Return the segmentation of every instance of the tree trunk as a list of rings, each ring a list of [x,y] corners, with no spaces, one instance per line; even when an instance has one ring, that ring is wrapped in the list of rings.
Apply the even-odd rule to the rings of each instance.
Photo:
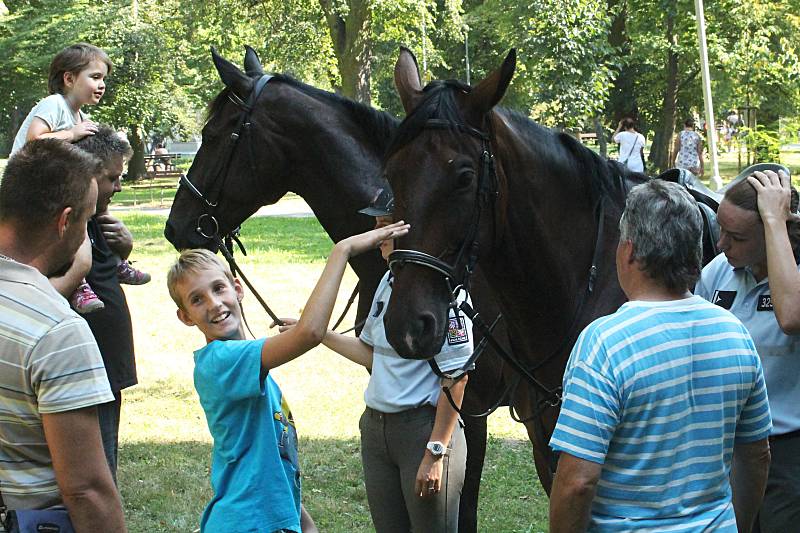
[[[368,105],[370,104],[370,83],[372,58],[371,13],[370,0],[347,0],[348,8],[347,15],[343,16],[330,0],[319,0],[328,25],[341,79],[341,86],[338,88],[343,95]]]
[[[16,135],[26,116],[24,109],[20,106],[15,106],[11,113],[7,133],[7,138],[4,153],[9,154],[13,146]]]
[[[609,98],[606,108],[606,115],[611,121],[614,128],[622,118],[630,117],[638,120],[638,108],[634,88],[635,72],[628,63],[631,45],[629,37],[626,31],[627,3],[619,0],[608,0],[608,7],[609,11],[619,10],[612,21],[608,39],[610,45],[618,52],[621,65],[609,94]]]
[[[675,12],[674,3],[666,13],[666,39],[669,44],[665,67],[666,75],[664,96],[660,124],[657,125],[654,138],[648,159],[652,166],[662,171],[666,170],[670,165],[672,140],[675,129],[678,85],[678,68],[677,37],[675,33]]]
[[[131,125],[128,138],[133,150],[133,154],[128,164],[127,180],[134,181],[138,180],[145,176],[146,172],[144,157],[145,148],[143,139],[142,139],[138,125]]]
[[[597,137],[598,147],[600,155],[604,158],[608,158],[608,141],[605,137],[606,133],[602,123],[601,117],[598,116],[594,118],[594,124],[595,130]]]

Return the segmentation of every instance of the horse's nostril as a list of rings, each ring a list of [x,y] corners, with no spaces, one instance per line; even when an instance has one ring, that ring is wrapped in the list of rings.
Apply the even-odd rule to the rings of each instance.
[[[432,313],[423,313],[420,317],[421,327],[420,331],[422,338],[427,339],[432,336],[435,330],[436,324],[435,318]]]

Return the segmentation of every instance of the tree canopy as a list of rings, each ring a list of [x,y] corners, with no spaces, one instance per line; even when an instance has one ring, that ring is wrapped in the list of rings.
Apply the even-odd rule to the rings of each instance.
[[[31,107],[46,94],[47,68],[54,53],[73,42],[88,41],[105,49],[114,63],[106,96],[97,108],[88,110],[95,118],[127,130],[142,151],[144,140],[195,135],[202,125],[205,104],[222,88],[210,59],[209,46],[239,63],[246,43],[256,48],[267,69],[290,74],[309,83],[400,114],[402,109],[393,87],[392,68],[400,45],[408,46],[419,58],[423,79],[466,78],[465,37],[473,83],[492,71],[512,46],[518,50],[518,69],[503,105],[520,110],[545,125],[575,131],[591,129],[607,133],[621,116],[635,116],[655,140],[651,158],[656,167],[664,166],[669,141],[679,118],[703,110],[693,0],[92,0],[7,0],[0,12],[0,115],[3,119],[0,152],[7,151],[15,131]],[[800,0],[721,0],[706,3],[708,44],[717,114],[747,105],[759,108],[759,121],[770,125],[781,117],[796,117],[800,105]]]

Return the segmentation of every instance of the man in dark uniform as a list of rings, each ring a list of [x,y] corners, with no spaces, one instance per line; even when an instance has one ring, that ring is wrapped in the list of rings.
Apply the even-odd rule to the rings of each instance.
[[[105,305],[104,309],[84,316],[90,327],[100,350],[115,400],[98,406],[98,414],[105,453],[113,475],[116,480],[121,399],[121,391],[137,383],[131,318],[126,299],[118,278],[118,265],[121,259],[127,259],[133,247],[132,235],[120,220],[107,213],[108,206],[113,195],[121,190],[120,179],[125,161],[129,158],[132,152],[128,141],[107,126],[101,125],[95,135],[89,136],[74,144],[100,159],[103,164],[103,170],[98,177],[97,213],[102,213],[91,218],[88,224],[88,232],[92,246],[92,263],[90,272],[86,276],[87,281]],[[110,244],[121,256],[113,253]]]

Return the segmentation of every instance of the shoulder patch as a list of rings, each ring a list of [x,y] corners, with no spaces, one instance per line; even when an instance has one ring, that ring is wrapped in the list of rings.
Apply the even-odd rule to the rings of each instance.
[[[773,311],[774,309],[773,303],[772,303],[770,294],[764,294],[759,296],[757,306],[757,311]]]
[[[725,309],[730,310],[734,301],[737,291],[722,291],[718,290],[713,293],[712,303],[721,307]]]
[[[465,322],[464,317],[460,316],[449,317],[447,340],[448,345],[452,346],[467,343],[469,340],[469,334]]]

